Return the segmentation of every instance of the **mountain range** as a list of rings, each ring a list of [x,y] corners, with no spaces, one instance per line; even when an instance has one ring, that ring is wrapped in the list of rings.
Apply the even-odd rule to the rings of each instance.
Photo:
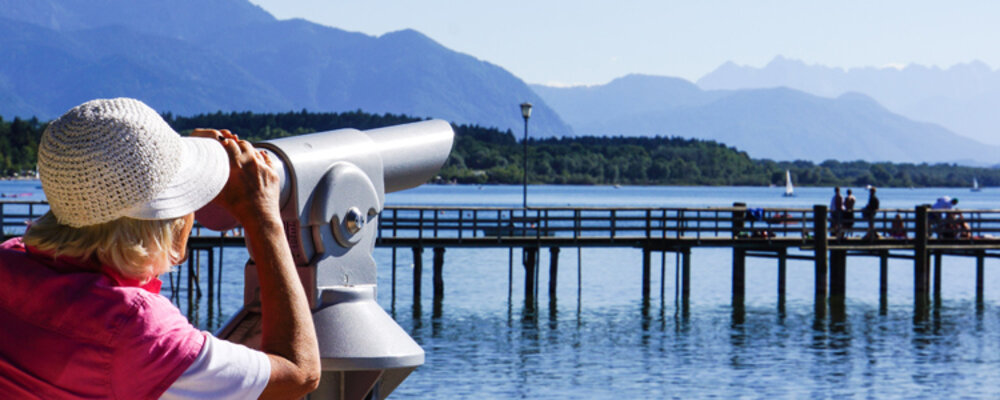
[[[518,105],[527,100],[535,105],[530,122],[532,137],[566,136],[575,134],[677,136],[715,140],[748,152],[754,158],[825,160],[851,160],[996,164],[1000,148],[979,142],[999,143],[991,133],[1000,116],[990,111],[1000,104],[1000,77],[980,62],[946,69],[922,68],[845,70],[814,66],[779,57],[762,69],[727,63],[695,83],[676,78],[630,75],[603,85],[568,88],[530,86],[499,66],[447,49],[419,32],[407,29],[375,37],[316,24],[302,19],[280,20],[245,0],[0,0],[0,49],[6,60],[0,64],[0,116],[52,118],[91,98],[125,96],[142,99],[161,112],[189,115],[219,111],[281,112],[304,109],[327,112],[359,110],[445,119],[458,124],[472,124],[520,133],[523,122]]]
[[[0,116],[34,116],[50,119],[91,98],[125,96],[140,98],[159,111],[185,115],[219,111],[251,111],[270,112],[306,109],[314,111],[351,111],[359,109],[376,113],[396,113],[520,131],[523,123],[518,104],[527,100],[535,105],[531,121],[534,132],[550,136],[571,135],[571,130],[523,81],[500,67],[448,49],[416,31],[406,30],[375,37],[319,25],[303,20],[279,20],[245,0],[0,0],[0,50],[7,60],[0,64]]]
[[[565,119],[578,134],[641,136],[676,136],[715,140],[748,152],[753,157],[780,160],[799,159],[822,161],[827,159],[908,162],[954,162],[964,164],[995,164],[999,148],[958,135],[936,124],[916,122],[891,112],[867,95],[851,92],[832,98],[822,97],[787,88],[728,90],[705,90],[684,79],[656,76],[630,75],[603,85],[562,88],[536,85],[532,88]]]
[[[707,90],[787,87],[823,97],[836,97],[849,92],[860,92],[870,96],[891,111],[917,121],[936,123],[959,134],[989,144],[1000,145],[1000,92],[1000,70],[993,70],[987,65],[978,61],[955,65],[945,69],[912,64],[892,67],[835,68],[819,65],[809,65],[801,61],[778,56],[763,67],[742,66],[728,61],[696,82],[700,87]]]

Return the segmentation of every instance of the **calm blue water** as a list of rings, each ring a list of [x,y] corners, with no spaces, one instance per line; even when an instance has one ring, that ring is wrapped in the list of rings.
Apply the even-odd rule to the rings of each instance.
[[[784,314],[777,312],[775,260],[748,259],[746,314],[742,323],[734,322],[731,306],[731,250],[693,250],[691,307],[687,317],[680,313],[674,298],[675,256],[654,257],[654,299],[645,313],[641,299],[641,251],[628,249],[565,249],[560,253],[559,290],[554,304],[547,295],[548,252],[542,251],[538,315],[525,311],[522,292],[524,275],[517,250],[514,255],[512,294],[508,299],[508,250],[447,250],[445,269],[445,297],[439,317],[433,313],[429,271],[425,273],[421,313],[412,307],[412,253],[402,248],[397,254],[396,304],[391,302],[391,251],[378,248],[380,301],[427,351],[427,361],[393,394],[398,398],[552,398],[560,399],[683,398],[1000,398],[1000,311],[995,259],[987,262],[986,307],[976,311],[973,261],[945,257],[943,307],[926,322],[914,323],[912,262],[894,259],[890,264],[889,310],[883,315],[879,310],[877,259],[851,258],[848,264],[847,315],[842,322],[814,318],[812,262],[789,261],[787,302]],[[831,188],[799,188],[795,198],[781,198],[782,188],[627,187],[548,187],[529,187],[529,204],[559,206],[730,206],[736,200],[754,207],[809,207],[830,202]],[[388,204],[489,205],[518,206],[522,200],[519,186],[427,186],[389,196]],[[884,208],[909,208],[944,195],[958,197],[962,208],[999,208],[997,194],[988,189],[978,193],[957,189],[886,189],[878,191]],[[857,188],[858,208],[867,201],[867,192]]]
[[[522,293],[524,276],[519,251],[514,250],[512,279],[508,281],[509,255],[506,249],[475,250],[447,249],[445,269],[445,297],[439,311],[433,307],[430,268],[425,268],[422,308],[412,306],[412,253],[407,249],[397,250],[395,302],[392,295],[393,258],[391,250],[379,248],[374,253],[379,266],[379,303],[426,349],[426,361],[391,396],[396,399],[533,398],[573,399],[668,398],[861,398],[1000,398],[1000,295],[995,260],[986,261],[986,307],[975,308],[974,261],[946,256],[943,273],[943,306],[924,321],[914,321],[912,261],[891,260],[888,311],[879,310],[877,259],[851,258],[848,263],[846,318],[840,321],[814,317],[812,262],[789,261],[785,312],[777,312],[775,260],[748,259],[746,313],[742,321],[734,319],[730,303],[731,251],[695,249],[692,258],[692,290],[689,314],[681,313],[675,299],[675,257],[654,255],[653,301],[645,308],[641,300],[641,251],[634,249],[561,249],[557,298],[547,296],[548,268],[542,267],[537,313],[525,311]],[[738,200],[752,207],[810,207],[829,203],[830,188],[798,188],[796,198],[781,198],[783,188],[623,187],[529,187],[529,205],[578,206],[728,206]],[[521,205],[521,186],[425,186],[387,196],[388,205]],[[909,208],[947,194],[960,199],[960,208],[1000,208],[997,192],[988,188],[975,194],[963,189],[885,189],[878,191],[884,208]],[[195,313],[198,324],[212,327],[241,306],[243,251],[226,250],[222,309],[209,315],[203,300]],[[856,188],[859,208],[868,200],[864,189]],[[1,192],[13,192],[15,183],[3,182]],[[542,250],[540,264],[547,267],[549,252]],[[431,251],[424,251],[424,265],[430,265]]]

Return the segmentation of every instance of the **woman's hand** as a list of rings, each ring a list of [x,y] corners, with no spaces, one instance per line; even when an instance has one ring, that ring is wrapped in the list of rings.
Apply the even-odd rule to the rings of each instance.
[[[199,128],[192,132],[190,136],[210,138],[220,141],[229,156],[230,162],[230,175],[224,188],[212,202],[227,210],[242,224],[246,227],[247,218],[267,216],[279,216],[280,179],[267,153],[256,150],[247,140],[240,140],[238,136],[227,130],[203,129]]]
[[[255,150],[249,142],[240,140],[237,136],[226,130],[196,129],[191,136],[214,138],[222,143],[230,157],[230,176],[222,192],[212,201],[227,210],[244,226],[247,248],[255,263],[260,287],[261,325],[261,350],[268,354],[271,365],[271,374],[266,388],[259,398],[300,398],[317,388],[322,373],[316,334],[306,295],[298,275],[288,246],[279,212],[280,180],[266,153]]]

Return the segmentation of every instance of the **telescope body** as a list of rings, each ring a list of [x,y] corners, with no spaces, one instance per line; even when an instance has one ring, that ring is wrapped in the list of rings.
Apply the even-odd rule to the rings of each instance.
[[[377,234],[377,219],[384,205],[385,194],[419,186],[436,174],[450,153],[454,135],[450,124],[439,119],[365,131],[344,129],[272,140],[255,144],[260,149],[269,152],[273,160],[280,160],[281,192],[281,213],[289,246],[312,309],[319,342],[323,374],[319,389],[310,395],[309,399],[383,399],[411,372],[424,362],[424,352],[376,302],[376,266],[372,254]],[[220,330],[218,336],[253,347],[260,344],[259,295],[256,272],[251,260],[245,270],[244,308]],[[235,221],[221,209],[204,209],[197,214],[199,222],[209,228],[223,230],[233,227]]]

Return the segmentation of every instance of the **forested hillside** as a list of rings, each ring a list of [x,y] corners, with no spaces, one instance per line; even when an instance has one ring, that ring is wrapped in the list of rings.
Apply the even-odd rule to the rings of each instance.
[[[574,137],[562,138],[529,139],[529,183],[567,184],[688,185],[756,185],[783,184],[785,169],[790,170],[796,186],[869,185],[886,187],[969,186],[974,177],[984,186],[1000,186],[1000,169],[956,166],[952,164],[910,164],[826,161],[819,164],[807,161],[754,160],[746,153],[713,141],[658,137]],[[280,114],[218,113],[187,117],[166,116],[171,125],[182,131],[200,127],[227,127],[243,137],[262,140],[290,135],[349,127],[363,130],[420,120],[410,117],[390,114],[374,115],[359,111],[347,113],[311,113],[304,111]],[[520,183],[523,165],[523,147],[516,134],[478,126],[459,125],[455,127],[457,137],[451,156],[440,174],[442,181],[464,183]]]
[[[984,186],[1000,186],[1000,169],[963,167],[950,164],[908,164],[828,161],[818,164],[807,161],[777,161],[753,159],[746,153],[713,141],[659,137],[575,137],[529,139],[529,182],[555,184],[696,185],[756,185],[783,184],[785,170],[790,170],[796,186],[857,186],[873,185],[883,187],[969,186],[974,177]],[[163,116],[174,128],[184,134],[197,127],[226,128],[251,141],[257,141],[342,128],[370,129],[421,120],[413,117],[389,114],[371,114],[360,111],[341,113],[314,113],[303,110],[298,112],[260,114],[251,112],[203,114],[191,117],[179,117],[168,113]],[[458,125],[452,154],[440,174],[441,182],[517,184],[521,182],[523,163],[523,146],[515,133],[472,125]],[[0,121],[0,167],[5,176],[34,169],[38,141],[45,124],[33,118],[29,120]]]

